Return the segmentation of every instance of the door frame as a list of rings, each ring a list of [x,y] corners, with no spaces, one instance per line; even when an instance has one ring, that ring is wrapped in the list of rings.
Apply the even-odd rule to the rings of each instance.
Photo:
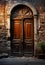
[[[18,5],[23,5],[27,6],[33,11],[34,23],[34,57],[36,53],[35,49],[36,51],[37,45],[37,39],[38,41],[37,36],[37,30],[40,26],[40,18],[38,18],[38,17],[37,13],[38,15],[36,8],[31,5],[30,3],[26,2],[21,3],[17,2],[18,3],[14,3],[10,9],[9,13],[10,17],[10,29],[9,27],[10,31],[10,33],[9,31],[11,41],[12,41],[11,34],[12,31],[11,30],[12,27],[11,24],[12,26],[11,22],[12,24],[11,20],[12,22],[11,17],[12,13],[11,13],[14,7],[16,7]],[[39,26],[37,28],[37,22]],[[12,47],[12,42],[11,45]],[[12,50],[11,49],[11,51],[12,51]]]

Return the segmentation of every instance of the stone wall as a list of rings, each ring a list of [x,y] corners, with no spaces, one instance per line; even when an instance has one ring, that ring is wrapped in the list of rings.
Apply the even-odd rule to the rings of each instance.
[[[38,40],[45,41],[45,3],[44,2],[45,0],[1,0],[0,3],[0,53],[5,52],[7,53],[8,52],[11,50],[10,43],[10,16],[9,12],[13,4],[16,4],[17,2],[21,2],[19,3],[25,2],[25,1],[29,3],[36,8],[36,9],[38,13],[39,14],[37,14],[39,18],[39,22],[37,19],[37,28],[38,26],[37,31]],[[4,1],[5,1],[5,2],[4,3]],[[43,2],[43,3],[42,4],[42,2]],[[3,50],[2,51],[2,49],[3,49]]]
[[[45,43],[45,12],[43,12],[40,16],[40,23],[39,34],[39,39],[40,41],[44,41]]]

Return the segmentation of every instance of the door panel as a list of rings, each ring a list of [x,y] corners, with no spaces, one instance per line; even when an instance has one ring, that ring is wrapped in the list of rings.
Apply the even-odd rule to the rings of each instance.
[[[33,39],[33,20],[31,19],[24,19],[24,36],[25,34],[24,38],[27,39]]]
[[[25,39],[31,39],[31,24],[32,23],[28,22],[28,20],[25,20],[24,23],[24,29]]]
[[[22,41],[22,35],[23,37],[22,33],[23,35],[22,28],[22,22],[19,18],[19,20],[14,20],[14,28],[13,41],[13,53],[15,53],[15,55],[20,55],[22,50],[22,43],[21,45]]]
[[[20,20],[17,21],[16,19],[14,23],[14,37],[15,39],[21,39],[21,34],[22,32],[21,31],[23,30],[21,30],[21,21]],[[20,32],[21,32],[21,33]]]
[[[24,21],[24,36],[23,34],[24,38],[24,46],[25,44],[24,52],[24,56],[25,54],[28,55],[33,54],[33,19],[24,19],[23,23]]]

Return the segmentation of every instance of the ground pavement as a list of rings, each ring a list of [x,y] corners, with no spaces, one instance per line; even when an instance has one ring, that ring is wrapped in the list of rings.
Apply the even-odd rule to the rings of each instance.
[[[7,58],[1,58],[0,61],[0,65],[45,65],[45,60],[41,59],[39,59],[32,57],[9,57]]]

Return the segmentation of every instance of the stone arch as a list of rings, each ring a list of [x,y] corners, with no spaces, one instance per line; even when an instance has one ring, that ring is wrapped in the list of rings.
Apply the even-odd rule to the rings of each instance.
[[[10,9],[9,14],[11,14],[11,12],[15,6],[16,7],[18,5],[24,5],[28,7],[33,11],[33,15],[37,15],[37,11],[34,6],[31,6],[33,5],[27,2],[23,2],[21,3],[16,3],[12,5]]]
[[[38,23],[37,16],[37,12],[35,8],[30,4],[26,2],[22,2],[24,3],[19,3],[13,4],[11,8],[9,14],[10,12],[10,18],[11,16],[11,12],[15,6],[16,7],[18,5],[24,5],[28,7],[32,10],[34,19],[34,54],[35,56],[35,52],[37,44],[37,21]]]

